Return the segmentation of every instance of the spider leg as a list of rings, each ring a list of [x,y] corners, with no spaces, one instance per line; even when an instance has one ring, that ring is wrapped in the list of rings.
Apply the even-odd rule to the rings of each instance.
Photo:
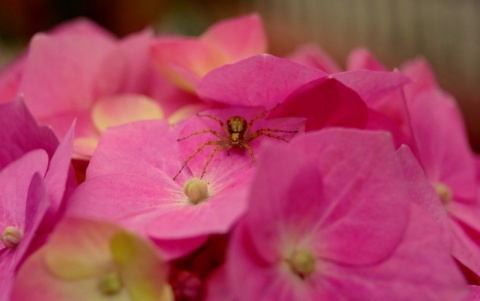
[[[219,117],[209,114],[197,114],[197,116],[202,117],[206,117],[214,120],[218,122],[226,134],[227,132],[228,134],[228,129],[225,124]]]
[[[268,129],[261,129],[254,132],[245,139],[246,143],[250,142],[260,136],[265,136],[273,138],[287,142],[290,142],[281,136],[269,133]],[[272,132],[284,132],[281,130],[275,130]],[[286,131],[287,133],[291,131]],[[269,129],[272,130],[274,129]]]
[[[216,153],[217,152],[222,149],[228,147],[228,142],[218,141],[223,143],[218,145],[215,149],[213,149],[210,155],[203,168],[202,173],[200,177],[201,180],[206,172],[208,166],[212,160],[214,156]]]
[[[252,148],[246,143],[242,143],[240,144],[242,148],[246,149],[249,153],[251,157],[253,164],[256,165],[256,159]]]
[[[182,137],[178,139],[177,140],[177,141],[181,141],[195,135],[206,133],[211,133],[220,138],[224,140],[227,138],[220,133],[214,130],[207,129],[199,131],[195,132],[194,132],[186,136]]]
[[[173,178],[174,181],[186,166],[191,159],[202,150],[205,146],[210,145],[222,145],[226,142],[222,141],[207,141],[199,146],[199,148],[192,153],[184,162],[182,166],[178,172]]]
[[[278,104],[273,107],[273,108],[263,111],[257,115],[252,118],[247,125],[246,132],[250,129],[255,121],[263,117],[264,117],[273,110],[279,106],[279,104]]]

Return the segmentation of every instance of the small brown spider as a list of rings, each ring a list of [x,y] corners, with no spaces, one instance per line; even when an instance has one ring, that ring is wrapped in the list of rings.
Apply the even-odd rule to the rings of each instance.
[[[268,114],[268,113],[274,109],[270,109],[259,114],[252,118],[248,123],[244,117],[240,116],[233,116],[228,119],[226,124],[218,117],[208,114],[197,114],[197,116],[211,118],[219,123],[224,132],[224,134],[214,130],[207,129],[200,131],[194,132],[184,137],[177,139],[177,141],[183,140],[195,135],[206,133],[211,133],[221,139],[219,140],[203,142],[184,162],[178,173],[174,176],[173,180],[175,180],[191,159],[201,151],[205,147],[209,145],[218,145],[212,151],[203,168],[200,178],[203,178],[207,168],[214,156],[216,152],[222,149],[239,148],[246,149],[249,153],[254,164],[256,164],[256,160],[252,149],[248,143],[260,136],[266,136],[287,142],[287,140],[280,136],[271,133],[271,132],[288,133],[296,133],[299,131],[290,131],[278,129],[266,128],[262,128],[250,133],[250,130],[254,122]]]

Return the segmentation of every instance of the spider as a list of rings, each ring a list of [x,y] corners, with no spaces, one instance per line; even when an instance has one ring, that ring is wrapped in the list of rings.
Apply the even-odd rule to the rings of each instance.
[[[266,115],[275,108],[262,112],[251,119],[248,123],[244,117],[240,116],[233,116],[229,118],[225,124],[219,117],[208,114],[197,114],[197,116],[210,118],[218,122],[223,130],[224,133],[209,129],[194,132],[184,137],[177,139],[177,141],[181,141],[195,135],[206,133],[211,133],[221,139],[220,140],[208,141],[200,145],[184,162],[178,173],[174,176],[173,180],[175,180],[191,159],[201,151],[205,147],[209,145],[217,145],[212,151],[203,168],[200,178],[203,178],[208,166],[216,153],[222,149],[239,148],[246,149],[249,153],[254,165],[257,163],[252,149],[249,144],[253,140],[261,136],[266,136],[287,142],[287,140],[280,136],[271,133],[296,133],[299,131],[290,131],[278,129],[264,128],[259,129],[253,132],[250,131],[254,122]]]

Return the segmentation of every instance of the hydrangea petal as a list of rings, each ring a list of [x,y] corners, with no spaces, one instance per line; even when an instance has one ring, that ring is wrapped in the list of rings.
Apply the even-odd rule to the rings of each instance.
[[[391,138],[387,133],[363,131],[351,129],[325,129],[325,130],[299,137],[292,141],[291,145],[306,155],[315,157],[323,175],[325,190],[325,198],[329,201],[322,217],[318,222],[318,234],[326,243],[320,245],[318,251],[327,259],[351,264],[372,263],[388,255],[397,245],[401,240],[408,218],[408,202],[410,201],[405,180],[392,144]],[[378,224],[384,225],[379,229]]]
[[[434,184],[439,180],[449,186],[457,201],[472,201],[476,200],[477,191],[476,174],[473,156],[469,147],[461,115],[457,106],[452,98],[438,91],[431,90],[430,92],[422,93],[410,107],[412,127],[420,157],[419,159],[429,180]]]
[[[301,45],[295,49],[293,53],[288,56],[289,59],[307,66],[313,67],[321,70],[329,74],[334,73],[340,72],[342,70],[335,61],[325,52],[314,44],[304,44],[306,45]]]
[[[119,96],[111,96],[102,98],[93,104],[92,113],[92,119],[97,129],[101,132],[105,130],[108,127],[141,120],[156,119],[163,119],[163,113],[161,108],[156,101],[146,96],[134,94],[123,94]]]
[[[208,103],[219,103],[234,106],[260,106],[269,109],[282,102],[288,95],[301,86],[311,81],[322,77],[326,77],[326,73],[317,69],[304,66],[290,61],[266,54],[256,55],[233,64],[223,66],[208,73],[199,84],[196,90],[199,96]]]
[[[165,290],[159,289],[166,281],[168,269],[165,263],[159,259],[158,251],[150,244],[146,244],[143,240],[136,236],[124,231],[120,231],[113,235],[110,241],[110,246],[112,257],[117,266],[121,272],[122,280],[126,286],[132,299],[140,301],[173,300],[172,292],[168,288]]]
[[[26,64],[23,73],[20,89],[24,94],[28,105],[33,115],[40,120],[58,114],[87,109],[93,101],[95,82],[96,78],[91,74],[95,74],[105,58],[114,48],[114,44],[109,40],[102,37],[88,35],[64,35],[55,37],[43,34],[38,34],[32,39]],[[79,56],[85,59],[78,60]],[[84,55],[89,54],[87,59]]]
[[[334,78],[320,78],[305,85],[296,90],[277,108],[270,114],[270,118],[291,116],[302,117],[306,118],[305,131],[317,130],[329,126],[338,126],[363,128],[367,122],[368,112],[367,107],[358,94]]]
[[[250,56],[266,52],[266,39],[261,19],[259,15],[255,13],[246,15],[221,21],[211,26],[200,38],[202,40],[212,46],[222,51],[228,59],[223,63],[231,63]]]
[[[410,210],[411,218],[405,233],[405,237],[388,259],[373,266],[360,267],[354,268],[339,265],[329,267],[328,281],[347,300],[357,299],[362,300],[426,301],[444,300],[463,301],[467,294],[466,281],[449,254],[448,249],[442,248],[441,233],[435,220],[413,203]]]
[[[29,151],[40,148],[44,149],[50,157],[54,154],[55,150],[58,145],[58,140],[50,128],[38,126],[34,119],[26,107],[22,99],[19,98],[11,102],[0,105],[0,124],[2,129],[0,132],[0,169]]]
[[[347,70],[361,70],[363,69],[375,71],[387,71],[387,68],[375,58],[375,56],[368,50],[364,48],[359,48],[352,51],[349,55],[347,59]]]
[[[111,237],[121,229],[117,226],[104,223],[100,225],[98,222],[77,218],[69,218],[63,220],[57,227],[49,239],[48,246],[48,252],[44,255],[45,263],[48,267],[49,271],[57,277],[68,280],[73,280],[100,275],[113,267],[113,262],[106,265],[110,260],[110,248],[108,242]]]
[[[342,72],[331,75],[334,78],[353,90],[369,105],[374,104],[393,92],[398,90],[410,81],[406,76],[399,72],[388,72],[365,70],[355,70],[353,71]]]

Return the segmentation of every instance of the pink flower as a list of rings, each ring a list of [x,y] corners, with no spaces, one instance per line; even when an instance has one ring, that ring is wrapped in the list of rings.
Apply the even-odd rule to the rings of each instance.
[[[439,237],[440,231],[436,222],[412,201],[404,174],[387,134],[352,130],[332,129],[297,137],[290,145],[273,144],[264,150],[251,188],[250,209],[236,229],[232,238],[226,264],[229,286],[238,300],[461,300],[465,294],[466,285],[462,276]]]
[[[99,134],[107,127],[137,120],[164,118],[164,111],[160,103],[169,103],[162,97],[171,92],[170,86],[160,79],[149,63],[149,49],[153,41],[153,33],[149,31],[140,32],[119,41],[93,25],[85,21],[76,21],[81,23],[67,25],[49,34],[36,34],[30,43],[28,52],[13,69],[5,73],[7,85],[12,86],[9,82],[8,75],[17,79],[15,93],[24,95],[25,102],[37,120],[42,124],[51,125],[58,137],[63,138],[68,130],[72,121],[77,118],[77,132],[75,144],[75,151],[78,156],[90,156],[95,148]],[[176,110],[182,103],[168,106],[167,114]],[[184,101],[190,104],[190,99]],[[89,25],[85,30],[85,23]]]
[[[60,222],[46,244],[29,258],[20,269],[12,290],[11,300],[54,300],[58,301],[65,300],[146,300],[173,300],[172,290],[166,283],[168,269],[161,259],[155,247],[149,242],[112,224],[104,222],[81,219],[69,218]]]
[[[159,38],[153,47],[151,53],[154,64],[159,72],[171,81],[185,89],[193,91],[202,77],[210,71],[225,64],[233,63],[250,56],[266,52],[266,40],[261,21],[257,14],[251,14],[240,17],[224,20],[213,25],[202,35],[198,38],[176,37],[167,37]]]
[[[324,51],[320,48],[313,44],[305,44],[297,47],[287,58],[293,61],[301,64],[319,69],[325,72],[330,74],[340,72],[342,71],[336,62]]]
[[[0,213],[3,218],[0,221],[0,228],[2,232],[2,242],[0,242],[0,288],[2,292],[0,299],[7,301],[8,297],[15,275],[16,270],[23,260],[49,205],[46,190],[42,178],[46,170],[48,161],[46,153],[42,150],[37,150],[29,153],[12,163],[0,171],[0,180],[2,184],[0,192]]]
[[[196,135],[182,141],[176,141],[180,137],[184,137],[194,132],[206,129],[223,132],[218,122],[206,117],[194,117],[181,127],[171,128],[164,122],[143,122],[110,129],[105,132],[87,171],[87,179],[76,191],[69,202],[69,214],[97,217],[115,221],[126,227],[156,240],[165,245],[162,249],[168,258],[185,254],[205,241],[207,235],[215,233],[227,233],[246,209],[246,193],[253,164],[248,150],[218,150],[206,170],[204,165],[209,159],[215,146],[209,146],[189,160],[188,165],[181,171],[182,163],[206,141],[219,141],[219,137],[210,133]],[[303,121],[297,119],[271,120],[267,121],[259,119],[254,124],[252,131],[265,127],[292,130],[297,130]],[[228,108],[230,109],[208,111],[225,121],[233,115],[243,116],[248,120],[260,110]],[[253,153],[257,151],[262,141],[274,138],[260,137],[250,143]],[[170,250],[175,241],[179,244],[177,250]],[[277,133],[286,137],[292,137],[292,133]]]
[[[478,197],[478,186],[476,179],[475,160],[468,144],[462,117],[454,99],[439,88],[432,71],[424,59],[417,59],[406,63],[401,68],[402,72],[412,78],[412,83],[405,86],[403,95],[393,95],[370,105],[376,110],[383,113],[402,128],[405,134],[411,137],[406,140],[411,147],[431,185],[437,193],[436,203],[427,206],[437,208],[442,202],[447,215],[442,215],[443,223],[450,224],[444,230],[449,239],[453,256],[478,276],[480,272],[480,256],[478,256],[480,225],[476,217],[480,214],[480,201]],[[378,70],[386,70],[367,50],[356,50],[350,57],[349,68],[372,68]]]
[[[7,298],[16,270],[28,254],[34,249],[48,233],[54,225],[61,214],[63,201],[75,186],[74,180],[70,168],[70,158],[72,153],[73,131],[69,132],[66,139],[59,144],[53,132],[48,128],[37,125],[21,100],[0,105],[0,127],[3,129],[0,134],[1,145],[0,158],[0,210],[1,214],[0,227],[2,234],[2,241],[0,245],[1,288]]]

